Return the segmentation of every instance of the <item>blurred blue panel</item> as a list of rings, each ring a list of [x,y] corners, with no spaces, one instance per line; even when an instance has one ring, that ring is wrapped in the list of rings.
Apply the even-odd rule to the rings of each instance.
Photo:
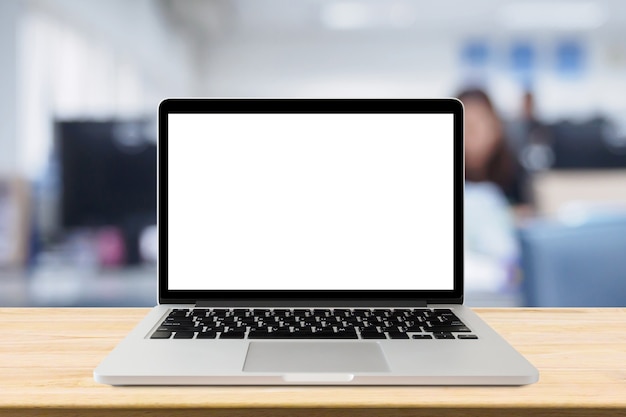
[[[514,71],[527,72],[534,70],[535,60],[535,51],[530,43],[523,42],[519,42],[512,45],[511,50],[511,64]]]
[[[568,41],[563,41],[557,44],[555,54],[556,52],[556,70],[558,74],[566,77],[583,75],[582,74],[585,68],[585,59],[586,59],[583,47],[579,42],[572,40],[566,40]]]
[[[473,67],[485,67],[489,64],[490,54],[489,47],[486,41],[478,40],[471,40],[462,45],[461,52],[461,61],[466,65]]]
[[[488,43],[483,40],[471,40],[462,43],[459,52],[460,63],[462,80],[460,84],[467,85],[478,86],[487,84],[489,79],[490,59],[490,49]]]
[[[626,307],[626,214],[589,218],[580,224],[569,224],[557,221],[543,220],[535,221],[520,230],[524,276],[522,287],[526,305],[540,307]]]
[[[510,66],[514,74],[519,80],[524,89],[531,89],[532,87],[533,80],[536,67],[536,54],[533,45],[527,42],[518,42],[513,44],[512,44],[510,52]]]

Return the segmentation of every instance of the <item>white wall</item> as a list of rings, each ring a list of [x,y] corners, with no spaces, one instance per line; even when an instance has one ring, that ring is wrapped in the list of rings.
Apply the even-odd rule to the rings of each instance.
[[[32,178],[39,176],[46,167],[52,145],[52,121],[56,118],[102,118],[148,116],[156,117],[157,105],[166,97],[191,95],[197,83],[193,57],[185,35],[166,14],[162,2],[153,0],[32,0],[22,3],[21,15],[11,18],[13,40],[17,31],[17,60],[18,72],[11,85],[17,84],[19,111],[17,115],[17,133],[8,145],[13,151],[6,159],[12,162],[10,169]],[[11,64],[15,67],[16,56],[11,56]]]
[[[418,41],[394,37],[374,36],[356,37],[349,34],[322,34],[308,36],[263,36],[228,39],[209,47],[209,69],[206,75],[207,94],[218,96],[299,96],[322,97],[426,97],[436,95],[450,95],[454,92],[452,86],[457,78],[453,45],[451,41]]]
[[[163,92],[163,94],[182,95],[189,94],[192,81],[191,59],[189,49],[180,33],[177,33],[172,23],[168,21],[159,2],[152,0],[36,0],[32,6],[41,8],[70,24],[76,26],[86,33],[92,34],[94,38],[109,45],[125,58],[138,63],[147,82]]]
[[[287,2],[275,1],[259,5],[253,1],[238,0],[238,19],[222,37],[207,45],[206,94],[216,96],[415,97],[451,95],[468,80],[459,57],[463,43],[470,39],[484,39],[490,47],[490,68],[485,77],[492,97],[505,116],[514,117],[520,113],[523,88],[510,69],[512,44],[528,41],[535,50],[535,92],[539,115],[548,120],[564,118],[589,118],[602,113],[620,122],[626,110],[626,51],[625,31],[623,23],[626,10],[624,3],[601,1],[607,12],[607,21],[603,27],[572,30],[547,29],[535,30],[520,30],[509,28],[497,19],[500,2],[490,1],[429,6],[418,11],[415,24],[409,28],[378,27],[358,30],[332,30],[315,21],[315,12],[323,3],[305,2],[299,9]],[[568,40],[577,40],[583,45],[587,68],[581,77],[568,79],[557,74],[555,52],[558,43]]]
[[[22,3],[18,0],[5,0],[0,2],[0,121],[0,175],[14,172],[17,164],[17,145],[16,141],[17,119],[17,67],[16,63],[17,57],[17,24],[22,8]]]

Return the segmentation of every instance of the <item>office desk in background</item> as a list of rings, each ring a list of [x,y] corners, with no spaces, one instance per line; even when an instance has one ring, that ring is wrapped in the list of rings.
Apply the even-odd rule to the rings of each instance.
[[[112,269],[101,269],[94,267],[77,267],[69,263],[51,267],[38,267],[27,270],[0,271],[0,307],[153,307],[157,302],[157,271],[155,266],[143,266]]]
[[[38,266],[28,270],[0,270],[0,308],[5,307],[153,307],[157,302],[157,266],[149,265],[112,269],[101,269],[93,267],[81,267],[63,260],[58,260],[54,266]],[[523,294],[517,289],[506,292],[501,291],[473,290],[466,285],[465,304],[472,307],[514,307],[521,306],[523,302]]]
[[[304,415],[327,416],[472,416],[626,416],[626,308],[614,309],[476,309],[478,313],[540,370],[540,383],[522,387],[288,387],[284,386],[246,387],[112,387],[93,382],[92,370],[109,352],[147,313],[148,309],[116,309],[110,308],[62,309],[0,308],[0,416],[191,416],[204,415],[229,416],[291,416]]]

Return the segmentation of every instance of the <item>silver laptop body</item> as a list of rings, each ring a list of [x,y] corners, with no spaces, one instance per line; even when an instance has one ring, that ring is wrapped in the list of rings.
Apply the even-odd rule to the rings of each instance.
[[[95,381],[116,385],[521,385],[538,381],[538,371],[463,303],[463,108],[459,101],[452,99],[168,99],[159,106],[159,264],[158,273],[159,303],[94,370]]]

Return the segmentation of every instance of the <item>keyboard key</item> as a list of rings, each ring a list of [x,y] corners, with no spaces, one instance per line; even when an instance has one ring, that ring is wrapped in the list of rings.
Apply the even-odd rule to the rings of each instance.
[[[259,320],[253,316],[243,316],[239,318],[239,321],[243,323],[248,324],[256,323]]]
[[[412,332],[421,333],[422,331],[421,327],[417,325],[412,325],[414,326],[409,326],[405,327],[405,331],[408,332]]]
[[[250,339],[357,339],[358,337],[355,331],[336,332],[330,331],[311,332],[309,331],[301,330],[296,332],[282,331],[267,332],[265,331],[254,331],[249,332],[248,337]]]
[[[188,322],[192,321],[192,318],[184,316],[179,316],[181,317],[175,316],[167,316],[164,321],[165,322],[175,322],[188,321]]]
[[[222,332],[220,336],[220,339],[242,339],[246,336],[244,331],[229,331],[227,332]]]
[[[217,334],[215,331],[208,331],[199,333],[198,334],[196,337],[196,339],[215,339]]]
[[[166,326],[161,325],[161,326],[157,328],[157,331],[170,332],[174,329],[170,328],[172,327]]]
[[[389,309],[374,309],[372,312],[374,316],[381,317],[387,317],[391,314],[391,310]]]
[[[340,317],[334,316],[330,316],[325,319],[325,322],[330,323],[337,324],[342,322],[343,317],[339,316]]]
[[[412,313],[415,315],[422,316],[428,316],[432,313],[431,310],[427,309],[413,309]]]
[[[335,332],[331,330],[327,330],[329,331],[316,332],[313,334],[312,339],[358,339],[358,336],[355,330],[350,331],[346,332]]]
[[[389,338],[394,339],[407,339],[410,337],[405,333],[397,331],[393,331],[391,332],[387,332]]]
[[[372,314],[371,310],[367,309],[354,309],[352,312],[352,316],[355,317],[367,317],[372,315]]]
[[[192,339],[194,335],[194,333],[192,332],[182,331],[177,331],[174,336],[174,339]]]
[[[453,335],[450,333],[445,332],[443,333],[433,333],[434,338],[437,339],[455,339],[454,335]]]
[[[197,331],[197,330],[199,326],[196,326],[192,323],[178,323],[164,322],[159,328],[159,329],[163,328],[167,328],[170,331]]]
[[[433,339],[433,336],[429,334],[418,334],[416,335],[412,335],[412,339]]]
[[[456,337],[459,339],[477,339],[479,338],[475,335],[471,334],[461,334]]]
[[[435,325],[436,326],[424,327],[424,331],[429,332],[470,332],[470,329],[465,326],[449,326],[443,325],[439,326]]]
[[[227,314],[228,310],[226,309],[213,309],[211,313],[216,316],[220,317],[224,317]]]
[[[363,330],[362,332],[361,330],[361,337],[364,339],[386,339],[385,333],[376,331]]]
[[[169,331],[155,331],[151,336],[150,338],[153,339],[168,339],[170,338],[172,333]]]

